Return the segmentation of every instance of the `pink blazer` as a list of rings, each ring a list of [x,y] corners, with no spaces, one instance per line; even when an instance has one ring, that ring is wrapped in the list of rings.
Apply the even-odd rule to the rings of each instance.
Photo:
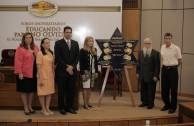
[[[14,74],[18,74],[17,75],[21,73],[22,73],[24,77],[31,78],[33,78],[33,68],[34,62],[36,55],[39,50],[39,49],[36,45],[34,46],[35,56],[30,52],[23,47],[18,47],[16,50],[14,62]]]

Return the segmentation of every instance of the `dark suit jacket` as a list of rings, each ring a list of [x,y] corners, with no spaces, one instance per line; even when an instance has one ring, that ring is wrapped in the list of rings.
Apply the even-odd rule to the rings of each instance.
[[[153,81],[153,77],[157,77],[159,80],[160,66],[160,56],[159,52],[153,49],[152,50],[151,54],[148,60],[146,62],[145,59],[142,49],[139,53],[138,58],[137,73],[138,75],[139,73],[139,77],[140,81],[143,81],[143,78],[145,82],[151,82]]]
[[[79,46],[77,41],[71,40],[71,47],[69,51],[69,48],[66,42],[63,37],[63,39],[59,40],[55,42],[54,50],[55,54],[56,73],[56,76],[61,77],[66,76],[64,77],[70,76],[66,70],[67,66],[67,64],[73,66],[73,70],[75,74],[77,70],[77,64],[79,60]]]
[[[84,71],[85,70],[90,70],[90,52],[87,51],[82,48],[80,51],[80,71],[81,75],[85,74]],[[94,66],[96,74],[98,72],[97,59],[97,55],[95,55],[93,56],[94,60],[94,65],[96,66]]]

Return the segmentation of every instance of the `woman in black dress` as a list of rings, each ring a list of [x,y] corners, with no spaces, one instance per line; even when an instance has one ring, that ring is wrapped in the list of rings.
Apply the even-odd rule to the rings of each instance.
[[[95,48],[94,47],[94,41],[93,37],[89,36],[88,35],[85,39],[84,43],[84,47],[80,50],[80,71],[82,79],[83,91],[83,96],[84,104],[83,108],[88,109],[93,107],[95,106],[90,105],[89,102],[90,97],[91,93],[91,88],[94,87],[94,79],[97,78],[98,74],[97,59],[97,52]]]

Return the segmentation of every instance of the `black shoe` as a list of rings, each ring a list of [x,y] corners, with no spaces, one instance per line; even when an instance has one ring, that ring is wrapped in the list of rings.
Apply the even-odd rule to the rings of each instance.
[[[155,106],[147,106],[147,109],[151,109]]]
[[[144,107],[148,105],[144,103],[143,103],[138,106],[140,107]]]
[[[34,110],[29,112],[32,114],[36,114],[36,111]]]
[[[74,114],[78,114],[77,113],[76,111],[72,109],[68,109],[67,112]]]
[[[175,109],[169,109],[169,112],[167,113],[171,114],[175,113]]]
[[[165,111],[170,109],[169,108],[164,106],[161,110],[161,111]]]
[[[89,107],[83,106],[83,108],[89,110]]]
[[[64,110],[59,110],[59,111],[62,115],[66,115],[66,111]]]
[[[24,112],[26,116],[27,115],[31,115],[31,112]]]
[[[88,105],[88,107],[93,108],[95,107],[92,105]]]

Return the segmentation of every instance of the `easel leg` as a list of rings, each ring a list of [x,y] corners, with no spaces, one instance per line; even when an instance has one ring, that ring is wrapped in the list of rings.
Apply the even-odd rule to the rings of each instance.
[[[99,101],[98,102],[98,107],[102,106],[101,105],[102,98],[104,93],[105,88],[108,77],[110,69],[110,67],[107,67],[106,73],[103,84],[101,92]]]
[[[124,67],[126,77],[129,90],[129,92],[131,99],[133,107],[135,107],[135,103],[132,90],[130,81],[128,72],[127,67]]]

